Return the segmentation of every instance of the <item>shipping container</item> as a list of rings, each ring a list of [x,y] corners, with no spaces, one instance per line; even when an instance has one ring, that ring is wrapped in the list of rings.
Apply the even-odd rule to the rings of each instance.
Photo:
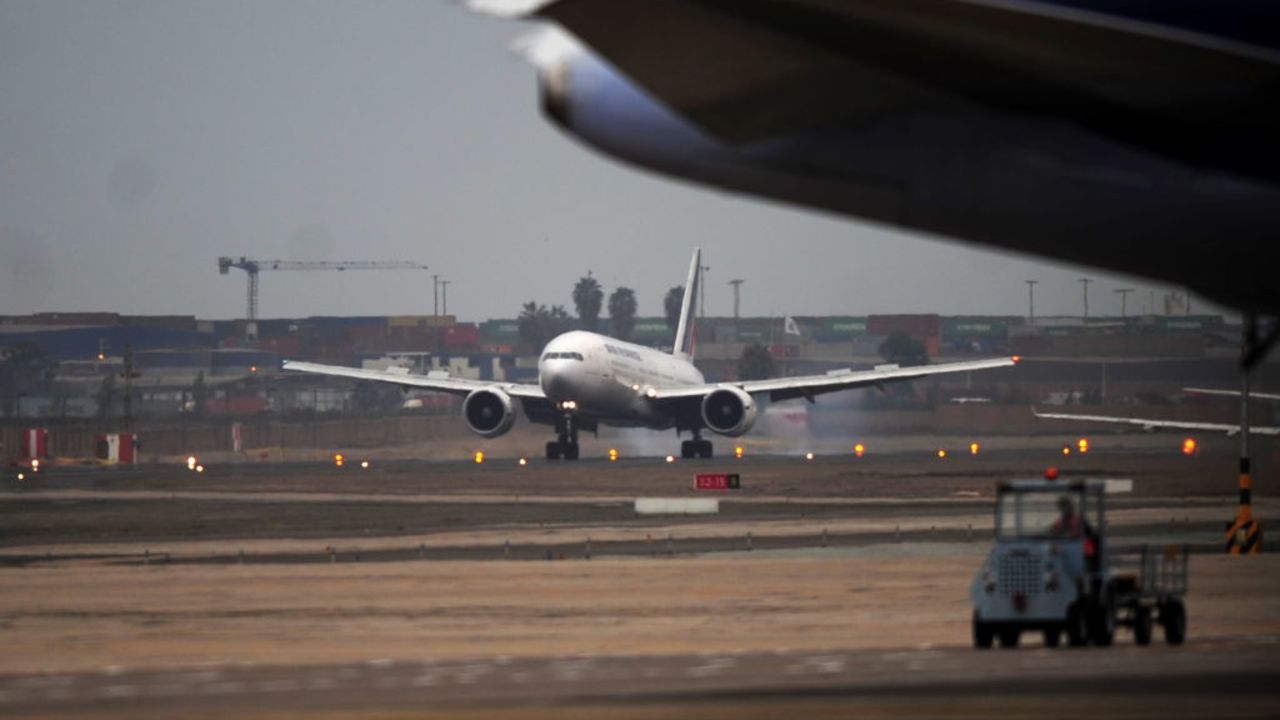
[[[519,324],[518,320],[510,319],[502,319],[485,321],[479,325],[479,337],[481,343],[490,344],[515,344],[520,342]]]
[[[1008,335],[1008,325],[1006,321],[999,318],[983,317],[947,317],[940,320],[941,337],[944,342],[961,339],[1004,337]]]
[[[895,332],[904,332],[913,337],[922,338],[939,335],[939,316],[934,314],[898,314],[894,315],[868,315],[866,331],[870,334],[886,336]]]
[[[667,326],[665,318],[644,317],[646,318],[637,318],[632,334],[632,339],[638,342],[667,341],[674,337],[675,330]]]
[[[448,328],[444,331],[444,341],[445,347],[455,350],[464,349],[475,349],[479,343],[479,335],[477,326],[473,323],[461,323]]]
[[[836,316],[822,318],[814,337],[823,342],[841,341],[866,334],[868,330],[868,319],[863,316]]]

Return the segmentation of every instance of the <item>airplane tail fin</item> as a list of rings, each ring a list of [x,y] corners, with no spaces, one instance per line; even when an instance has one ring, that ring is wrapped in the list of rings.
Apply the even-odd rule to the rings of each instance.
[[[694,354],[696,341],[696,311],[702,277],[700,248],[695,248],[684,290],[678,326],[674,342],[673,354],[678,356],[682,355],[692,358]]]

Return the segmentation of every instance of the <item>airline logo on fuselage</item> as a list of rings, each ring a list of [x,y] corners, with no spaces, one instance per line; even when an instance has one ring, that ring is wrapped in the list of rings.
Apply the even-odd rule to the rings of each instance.
[[[638,352],[606,343],[604,346],[606,350],[609,354],[625,357],[640,362],[644,361]]]

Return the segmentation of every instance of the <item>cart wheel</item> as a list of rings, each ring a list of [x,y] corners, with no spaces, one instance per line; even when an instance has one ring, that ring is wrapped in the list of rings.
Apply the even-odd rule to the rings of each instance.
[[[1069,645],[1075,647],[1085,646],[1088,642],[1088,627],[1082,602],[1078,601],[1070,606],[1067,613],[1066,632]]]
[[[1115,631],[1115,609],[1113,600],[1108,595],[1100,602],[1092,605],[1088,620],[1090,641],[1100,647],[1106,647],[1112,644]]]
[[[1179,645],[1185,640],[1186,622],[1185,609],[1181,601],[1174,599],[1165,602],[1160,609],[1159,620],[1164,630],[1166,642],[1171,645]]]
[[[1133,611],[1132,626],[1135,643],[1144,646],[1150,644],[1152,633],[1153,624],[1150,610],[1144,607],[1135,607]]]
[[[1021,631],[1018,627],[1007,627],[999,629],[999,641],[1002,648],[1012,649],[1017,647],[1019,643]]]
[[[994,631],[991,625],[980,620],[976,610],[973,615],[973,635],[974,647],[982,649],[990,649],[993,643]]]
[[[1061,635],[1061,628],[1051,628],[1043,630],[1043,641],[1045,646],[1049,648],[1055,648],[1059,646]]]

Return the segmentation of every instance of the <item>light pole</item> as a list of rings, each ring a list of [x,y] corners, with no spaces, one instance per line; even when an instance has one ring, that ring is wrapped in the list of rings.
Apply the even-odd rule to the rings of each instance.
[[[1035,321],[1034,302],[1034,287],[1040,281],[1036,280],[1026,280],[1029,294],[1029,324],[1034,325]]]
[[[1078,281],[1082,284],[1083,294],[1083,317],[1086,321],[1089,316],[1088,303],[1088,285],[1094,280],[1087,278],[1082,278]]]
[[[1120,289],[1116,289],[1114,292],[1120,295],[1122,307],[1122,319],[1127,317],[1127,294],[1134,292],[1134,288],[1122,288]]]
[[[701,265],[701,270],[704,276],[699,284],[700,298],[699,297],[700,313],[700,317],[705,318],[705,289],[706,283],[705,274],[711,269],[709,266]]]
[[[444,280],[440,281],[442,300],[442,312],[444,315],[448,315],[447,302],[447,287],[453,281]]]
[[[432,274],[433,282],[433,316],[439,316],[439,274]]]
[[[734,279],[729,281],[729,283],[733,288],[733,316],[735,321],[739,318],[740,300],[740,287],[745,281],[742,279]]]

